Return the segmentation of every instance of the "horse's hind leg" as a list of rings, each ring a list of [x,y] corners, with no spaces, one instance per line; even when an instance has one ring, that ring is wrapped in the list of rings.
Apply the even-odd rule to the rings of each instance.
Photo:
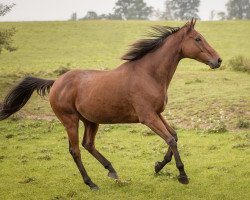
[[[95,123],[87,121],[88,120],[83,120],[85,127],[84,135],[83,139],[82,144],[85,149],[89,151],[89,153],[93,155],[105,168],[109,170],[108,176],[114,179],[118,179],[118,176],[110,161],[107,160],[95,147],[95,138],[98,128],[99,125]]]
[[[86,185],[87,185],[92,189],[99,189],[97,185],[92,182],[85,169],[81,160],[81,156],[79,146],[78,130],[79,122],[79,117],[75,114],[65,114],[58,116],[58,117],[65,127],[66,130],[68,135],[69,143],[69,151],[73,158],[79,170]]]
[[[170,147],[168,147],[168,150],[165,156],[164,157],[163,161],[159,162],[158,160],[155,164],[155,172],[157,173],[168,163],[172,160],[173,153]],[[167,129],[175,139],[176,143],[178,141],[177,134],[170,126],[163,117],[162,115],[159,115],[161,120]]]

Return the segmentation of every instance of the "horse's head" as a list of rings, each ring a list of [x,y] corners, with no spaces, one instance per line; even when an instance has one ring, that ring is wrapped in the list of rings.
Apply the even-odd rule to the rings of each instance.
[[[222,60],[216,51],[210,46],[202,35],[194,29],[195,24],[196,20],[192,19],[190,23],[189,21],[183,28],[186,34],[183,40],[182,47],[182,53],[185,58],[191,58],[206,64],[210,66],[212,69],[220,67]]]

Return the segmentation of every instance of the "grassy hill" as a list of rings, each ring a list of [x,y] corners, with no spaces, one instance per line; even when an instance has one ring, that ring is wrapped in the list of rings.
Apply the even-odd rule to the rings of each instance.
[[[0,83],[1,87],[0,96],[3,98],[10,86],[25,75],[30,74],[40,77],[56,78],[61,68],[104,69],[111,69],[116,67],[123,62],[119,59],[127,49],[130,44],[143,37],[149,30],[149,26],[158,25],[181,26],[186,22],[156,22],[134,21],[130,22],[118,21],[81,21],[79,22],[36,22],[14,23],[1,23],[1,27],[16,27],[17,31],[14,40],[14,44],[18,47],[17,51],[12,53],[4,52],[0,56]],[[245,73],[238,73],[227,70],[212,70],[207,66],[196,61],[188,59],[184,59],[179,65],[169,90],[169,102],[165,112],[166,118],[170,120],[176,127],[210,129],[216,125],[218,119],[223,119],[222,123],[226,125],[228,129],[234,129],[241,121],[245,122],[249,121],[249,102],[250,98],[249,85],[249,75]],[[250,58],[250,42],[248,38],[250,31],[250,21],[227,21],[225,22],[198,22],[196,28],[220,54],[223,60],[223,69],[227,66],[228,60],[238,55],[240,55]],[[36,116],[53,115],[49,109],[48,103],[34,96],[32,102],[20,112],[20,116]]]
[[[159,22],[131,21],[127,22],[123,21],[80,21],[76,22],[34,22],[12,23],[1,23],[1,27],[9,27],[14,26],[18,31],[15,37],[15,43],[19,50],[11,54],[5,53],[1,55],[0,64],[1,72],[12,71],[32,72],[53,70],[61,66],[68,65],[75,68],[113,68],[120,64],[120,57],[131,43],[138,39],[142,38],[148,31],[150,26],[155,25],[183,26],[186,22]],[[214,48],[217,49],[224,61],[225,61],[236,55],[243,55],[250,58],[249,46],[250,42],[248,39],[249,33],[249,21],[228,21],[224,22],[197,22],[196,29],[201,32]],[[199,66],[205,67],[193,61],[185,61],[182,66],[194,67]]]
[[[207,66],[196,61],[185,59],[179,65],[169,88],[169,100],[164,115],[179,132],[179,149],[191,182],[188,186],[180,185],[176,179],[177,171],[173,161],[158,175],[154,175],[153,168],[155,161],[162,159],[167,145],[157,136],[141,125],[101,125],[97,140],[97,148],[110,159],[121,178],[121,182],[113,182],[106,177],[106,172],[98,162],[85,151],[82,151],[82,158],[91,177],[102,189],[98,192],[91,192],[84,184],[68,151],[68,145],[66,133],[54,116],[47,99],[43,99],[35,94],[27,105],[23,109],[8,120],[0,122],[0,199],[142,199],[246,199],[250,196],[248,188],[249,182],[249,145],[250,131],[249,127],[250,117],[250,74],[230,70],[229,60],[239,54],[250,59],[250,21],[227,21],[223,22],[197,22],[196,28],[219,53],[223,60],[222,69],[212,70]],[[36,22],[0,23],[1,27],[16,27],[17,32],[14,38],[14,44],[19,49],[15,52],[9,53],[4,51],[0,56],[0,102],[12,85],[28,74],[39,77],[50,78],[57,78],[61,70],[78,68],[85,69],[113,69],[123,62],[119,58],[125,53],[129,45],[135,41],[144,37],[152,25],[182,26],[186,22],[107,21],[80,21],[78,22]]]

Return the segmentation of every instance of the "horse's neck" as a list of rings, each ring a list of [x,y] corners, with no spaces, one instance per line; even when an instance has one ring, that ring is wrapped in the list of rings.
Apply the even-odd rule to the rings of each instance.
[[[168,37],[166,43],[160,48],[154,52],[147,55],[142,60],[144,59],[144,63],[145,69],[149,71],[149,74],[155,79],[163,86],[167,89],[169,85],[176,70],[178,64],[182,57],[181,56],[181,46],[180,48],[182,38],[179,36],[173,35]]]

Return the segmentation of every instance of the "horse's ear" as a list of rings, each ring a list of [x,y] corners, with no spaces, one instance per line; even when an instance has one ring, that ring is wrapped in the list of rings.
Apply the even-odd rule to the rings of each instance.
[[[193,17],[189,23],[188,21],[188,31],[192,31],[190,30],[194,29],[195,23],[196,23],[196,19],[194,18]]]
[[[194,18],[192,18],[190,24],[191,27],[193,24]]]
[[[198,19],[194,18],[193,19],[193,29],[196,23],[196,20]]]

